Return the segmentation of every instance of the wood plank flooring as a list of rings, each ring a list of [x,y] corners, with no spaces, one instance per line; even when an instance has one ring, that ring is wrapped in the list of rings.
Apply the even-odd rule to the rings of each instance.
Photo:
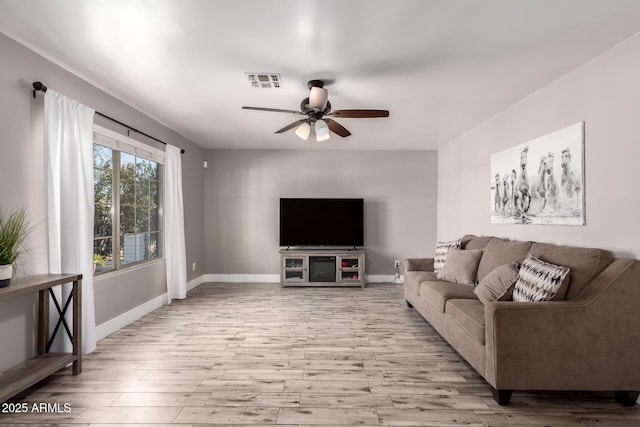
[[[360,426],[593,426],[640,426],[640,409],[621,407],[609,393],[514,392],[511,405],[503,408],[494,402],[489,387],[459,355],[413,310],[405,307],[401,285],[375,284],[360,288],[281,288],[276,284],[212,284],[199,285],[186,299],[161,308],[99,342],[97,351],[85,358],[83,374],[73,377],[70,368],[28,390],[13,402],[71,404],[70,412],[54,413],[0,414],[1,425],[158,425],[204,426],[209,425]]]

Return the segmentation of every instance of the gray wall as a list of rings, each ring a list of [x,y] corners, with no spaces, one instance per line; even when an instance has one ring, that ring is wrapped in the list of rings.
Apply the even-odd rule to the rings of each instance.
[[[454,238],[468,232],[509,237],[520,240],[534,240],[611,249],[619,255],[640,257],[640,228],[637,221],[640,210],[640,194],[638,174],[640,157],[640,129],[638,122],[640,97],[640,35],[636,35],[614,48],[538,91],[442,148],[438,151],[438,236],[442,241]],[[489,168],[490,155],[497,152],[580,121],[585,121],[586,197],[586,226],[491,225],[489,192],[491,179]]]
[[[8,38],[0,33],[0,56],[2,63],[0,70],[0,128],[2,132],[0,139],[0,205],[9,210],[25,207],[35,226],[35,230],[29,243],[31,254],[22,261],[22,274],[34,274],[47,272],[44,228],[43,161],[42,138],[42,93],[34,101],[30,92],[19,84],[20,78],[27,82],[42,81],[53,89],[174,145],[184,148],[187,152],[183,158],[183,175],[188,273],[190,280],[204,273],[203,237],[202,232],[204,218],[202,197],[204,184],[202,164],[203,150],[171,130]],[[98,324],[115,317],[165,292],[164,262],[157,262],[135,271],[100,277],[95,284],[96,320]],[[33,340],[35,304],[34,297],[26,297],[0,304],[0,338],[5,345],[0,345],[0,371],[21,362],[33,354],[35,345]],[[122,128],[109,122],[96,118],[96,123],[124,133]],[[198,270],[192,273],[190,264],[197,261]],[[162,144],[151,143],[162,149]]]
[[[205,173],[205,230],[206,272],[220,274],[279,274],[278,213],[280,197],[363,197],[365,201],[365,243],[367,251],[367,274],[394,274],[393,260],[423,254],[435,246],[436,192],[436,151],[320,151],[270,150],[208,150],[204,154],[210,164]]]

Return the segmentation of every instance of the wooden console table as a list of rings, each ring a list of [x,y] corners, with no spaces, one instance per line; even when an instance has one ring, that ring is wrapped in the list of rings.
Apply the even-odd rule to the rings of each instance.
[[[82,274],[45,274],[13,280],[9,286],[0,289],[0,301],[5,301],[17,297],[38,292],[39,296],[37,344],[37,356],[18,365],[0,374],[0,402],[3,402],[73,362],[72,374],[77,376],[82,370],[81,321],[82,317],[81,306],[81,294]],[[72,343],[72,353],[48,353],[49,348],[61,325],[64,328]],[[73,282],[73,288],[70,296],[61,308],[51,289],[54,286]],[[53,333],[49,337],[49,294],[53,296],[53,301],[60,316]],[[64,319],[64,314],[71,303],[73,304],[73,315],[72,332]]]

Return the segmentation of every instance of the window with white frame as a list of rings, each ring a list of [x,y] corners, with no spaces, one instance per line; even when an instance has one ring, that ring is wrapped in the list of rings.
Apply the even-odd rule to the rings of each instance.
[[[151,147],[147,147],[136,141],[96,126],[94,134],[94,193],[95,203],[94,226],[94,265],[97,273],[116,270],[162,257],[163,238],[162,227],[162,167],[164,153]]]

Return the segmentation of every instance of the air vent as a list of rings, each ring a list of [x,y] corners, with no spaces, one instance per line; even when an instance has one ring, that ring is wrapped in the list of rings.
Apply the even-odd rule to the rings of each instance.
[[[276,89],[281,87],[281,77],[279,73],[244,73],[246,74],[251,85],[251,87],[256,88],[269,89],[273,88]]]

